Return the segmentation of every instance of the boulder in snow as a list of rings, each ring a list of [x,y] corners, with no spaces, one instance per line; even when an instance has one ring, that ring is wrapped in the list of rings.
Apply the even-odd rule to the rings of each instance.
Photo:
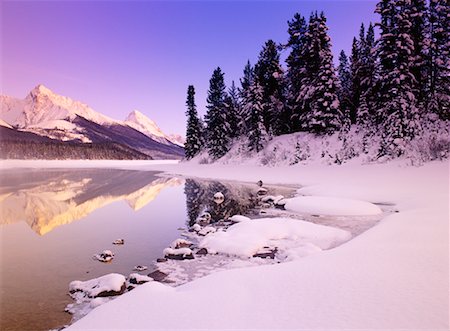
[[[193,244],[187,240],[183,239],[177,239],[171,243],[170,247],[174,249],[184,248],[188,248],[192,246]]]
[[[165,256],[165,258],[176,260],[194,259],[193,253],[191,249],[186,247],[182,248],[165,248],[163,252]]]
[[[153,281],[153,278],[149,277],[150,276],[142,275],[137,273],[133,273],[129,275],[129,279],[128,277],[130,283],[133,284],[139,285],[148,282]]]
[[[114,254],[109,250],[104,250],[103,252],[95,255],[92,257],[94,258],[101,262],[110,262],[114,258]]]
[[[70,293],[81,292],[86,296],[90,298],[114,296],[122,294],[126,288],[126,279],[123,275],[115,273],[111,273],[100,277],[85,281],[72,281],[69,285],[69,289]]]
[[[148,274],[149,278],[150,277],[155,281],[161,282],[162,281],[167,278],[168,274],[165,273],[159,270],[156,270]]]
[[[143,266],[139,265],[137,266],[136,266],[132,269],[135,271],[143,271],[148,269],[148,268],[147,266]]]
[[[220,204],[224,202],[224,196],[222,192],[218,192],[214,194],[213,199],[216,204]]]

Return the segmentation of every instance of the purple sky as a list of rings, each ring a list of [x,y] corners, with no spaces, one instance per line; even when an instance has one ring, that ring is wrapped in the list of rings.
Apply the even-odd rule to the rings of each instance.
[[[377,1],[314,1],[86,1],[2,1],[2,42],[1,93],[22,98],[36,85],[41,83],[58,93],[86,103],[96,110],[116,119],[124,119],[130,111],[137,109],[156,121],[164,131],[185,134],[185,105],[187,86],[192,83],[196,89],[196,101],[200,115],[205,113],[206,93],[212,72],[218,65],[224,70],[227,86],[234,80],[238,82],[248,58],[253,65],[263,44],[269,38],[281,43],[287,41],[287,23],[297,11],[308,18],[312,10],[324,11],[327,17],[335,56],[342,49],[349,52],[353,36],[358,34],[360,24],[378,20],[373,12]]]

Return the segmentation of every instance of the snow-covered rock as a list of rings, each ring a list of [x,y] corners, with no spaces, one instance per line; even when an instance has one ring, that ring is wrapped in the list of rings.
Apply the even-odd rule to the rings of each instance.
[[[211,253],[221,253],[245,257],[251,257],[266,247],[270,247],[277,246],[279,250],[284,249],[288,250],[292,247],[297,247],[304,244],[309,243],[313,244],[323,250],[331,248],[350,239],[351,236],[349,232],[335,228],[287,218],[264,218],[260,219],[240,222],[232,226],[225,231],[218,231],[205,237],[199,244],[199,247],[205,247]]]
[[[95,259],[96,259],[101,262],[110,262],[114,258],[114,254],[109,250],[104,250],[102,253],[96,254],[92,257]]]
[[[154,280],[150,277],[149,276],[143,275],[136,273],[131,273],[128,278],[130,283],[132,284],[136,284],[138,285],[143,284]]]
[[[135,271],[143,271],[148,269],[148,267],[146,266],[145,266],[140,265],[136,266],[132,269]]]
[[[192,246],[193,245],[190,241],[183,239],[180,238],[175,240],[171,243],[170,248],[176,249],[183,248],[188,248]]]
[[[225,198],[222,192],[216,192],[213,197],[213,199],[216,204],[220,204],[223,203]]]
[[[245,221],[247,221],[251,220],[250,218],[242,215],[234,215],[227,219],[230,221],[237,223]]]
[[[115,273],[111,273],[100,277],[85,281],[72,281],[69,285],[69,289],[70,293],[80,292],[89,298],[102,297],[115,296],[121,294],[125,291],[126,287],[126,279],[123,275]]]
[[[328,215],[347,216],[358,215],[356,216],[369,215],[378,215],[382,213],[382,210],[377,206],[371,203],[364,201],[349,199],[315,196],[301,196],[288,199],[284,199],[284,208],[287,210],[305,214]]]
[[[193,251],[189,248],[185,247],[181,248],[169,248],[171,247],[164,249],[163,253],[166,258],[171,259],[177,260],[192,259],[194,258],[193,253]]]

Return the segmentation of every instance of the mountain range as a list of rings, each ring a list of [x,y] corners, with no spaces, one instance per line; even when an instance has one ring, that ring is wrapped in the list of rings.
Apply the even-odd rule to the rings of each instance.
[[[42,85],[37,85],[23,100],[4,95],[0,96],[0,158],[35,158],[62,159],[66,158],[75,159],[85,158],[92,159],[178,159],[184,157],[183,141],[181,137],[176,135],[167,135],[158,127],[156,123],[137,110],[132,111],[124,121],[115,120],[94,110],[84,103],[59,95]]]

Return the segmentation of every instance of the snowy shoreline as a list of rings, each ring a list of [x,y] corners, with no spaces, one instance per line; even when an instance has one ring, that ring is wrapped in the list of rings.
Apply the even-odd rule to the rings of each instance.
[[[332,250],[288,263],[219,272],[175,288],[152,282],[97,308],[84,318],[70,326],[67,330],[106,329],[250,329],[294,329],[403,328],[448,329],[448,298],[448,161],[429,163],[421,167],[406,167],[393,163],[384,165],[302,166],[263,168],[254,166],[194,165],[187,163],[175,165],[144,165],[142,169],[196,177],[253,181],[262,180],[268,183],[302,184],[301,194],[357,199],[380,203],[395,203],[401,212],[391,215],[358,237]]]

